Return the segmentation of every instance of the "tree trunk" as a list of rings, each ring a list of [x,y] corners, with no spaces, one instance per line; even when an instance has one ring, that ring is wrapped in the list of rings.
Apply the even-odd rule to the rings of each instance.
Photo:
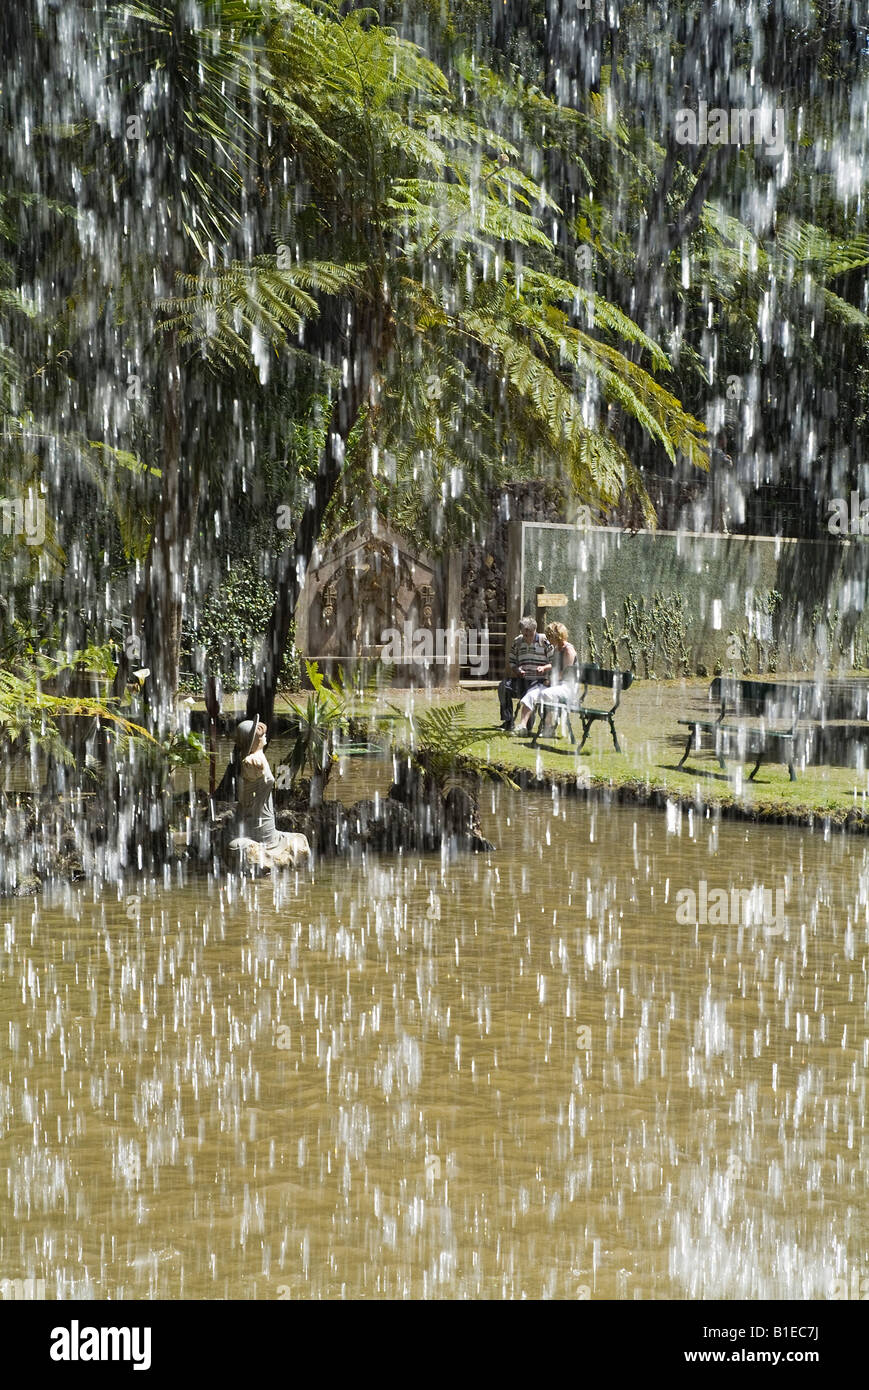
[[[209,674],[205,679],[204,688],[204,701],[209,717],[209,794],[213,802],[216,790],[217,742],[218,721],[222,694],[221,684],[215,676]]]
[[[392,343],[394,324],[387,306],[380,304],[375,308],[360,311],[357,339],[357,349],[347,383],[340,388],[334,404],[326,440],[312,496],[304,509],[293,544],[278,557],[276,578],[277,594],[254,680],[248,695],[246,715],[270,724],[291,623],[313,551],[320,534],[326,513],[342,477],[347,439],[365,402],[369,399],[374,379]]]
[[[201,470],[197,467],[198,443],[194,422],[184,410],[177,338],[173,332],[167,339],[165,392],[162,425],[162,478],[153,534],[133,613],[135,642],[120,657],[114,693],[122,695],[131,671],[140,665],[150,670],[143,687],[144,726],[161,742],[171,734],[176,721],[175,699],[179,681],[183,603],[187,580],[192,538],[197,516]],[[135,804],[130,815],[129,790],[122,795],[119,767],[107,765],[107,795],[113,810],[109,815],[111,839],[117,839],[122,862],[160,863],[168,848],[167,818],[170,800],[162,766],[149,750],[143,750],[135,778]],[[182,454],[191,458],[186,474],[182,466]]]
[[[185,571],[181,525],[181,461],[182,411],[180,369],[176,334],[172,333],[167,342],[167,384],[163,418],[162,476],[159,506],[143,584],[142,658],[151,673],[145,684],[151,731],[164,738],[171,730],[180,663],[181,621]]]
[[[145,682],[146,725],[155,736],[165,739],[175,722],[175,700],[180,672],[183,604],[189,568],[191,545],[198,509],[201,472],[196,463],[198,440],[190,429],[185,432],[179,356],[175,333],[169,336],[167,352],[167,378],[162,431],[162,477],[153,534],[141,582],[133,606],[133,637],[120,657],[113,693],[120,698],[135,667],[146,667],[150,673]],[[191,460],[187,478],[182,473],[182,441],[185,440]]]

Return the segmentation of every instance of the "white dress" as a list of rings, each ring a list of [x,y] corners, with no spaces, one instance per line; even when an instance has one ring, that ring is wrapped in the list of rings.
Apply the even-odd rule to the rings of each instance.
[[[540,702],[554,705],[561,701],[569,701],[575,694],[577,687],[576,677],[572,674],[576,667],[576,650],[567,642],[564,647],[553,654],[550,676],[551,684],[535,686],[522,697],[521,704],[530,709]],[[563,658],[572,652],[572,663],[564,667]]]

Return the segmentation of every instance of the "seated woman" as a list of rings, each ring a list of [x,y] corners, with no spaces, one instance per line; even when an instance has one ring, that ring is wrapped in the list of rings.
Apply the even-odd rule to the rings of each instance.
[[[310,860],[310,847],[304,835],[278,831],[276,827],[273,795],[275,779],[265,755],[267,725],[256,719],[242,721],[237,727],[235,736],[237,756],[241,759],[237,813],[237,833],[230,845],[230,850],[243,850],[249,862],[264,867],[296,867]]]
[[[554,706],[558,700],[569,700],[575,693],[577,684],[576,677],[577,652],[569,641],[566,627],[557,621],[547,624],[545,631],[546,637],[553,647],[549,685],[536,685],[521,698],[519,718],[515,728],[516,733],[529,732],[536,708],[540,702]]]

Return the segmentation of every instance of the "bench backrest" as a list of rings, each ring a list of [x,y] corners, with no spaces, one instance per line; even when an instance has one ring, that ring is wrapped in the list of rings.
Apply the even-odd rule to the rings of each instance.
[[[586,685],[607,686],[613,687],[618,683],[622,689],[627,689],[633,683],[634,675],[632,671],[621,671],[605,668],[592,664],[582,664],[578,663],[576,667],[577,677],[580,682]]]
[[[806,716],[816,703],[814,685],[808,682],[792,683],[755,680],[721,676],[713,680],[708,697],[721,703],[722,714],[750,717],[765,717],[774,719],[795,721]]]
[[[611,688],[614,698],[612,713],[618,706],[622,690],[628,689],[634,680],[634,674],[631,670],[621,671],[602,667],[592,664],[578,664],[576,668],[576,677],[582,688],[580,696],[581,703],[589,686],[606,687]]]

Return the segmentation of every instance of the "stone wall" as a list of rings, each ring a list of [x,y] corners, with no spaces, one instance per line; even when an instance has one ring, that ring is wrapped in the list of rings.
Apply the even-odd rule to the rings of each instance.
[[[296,611],[296,646],[308,660],[316,661],[323,672],[332,675],[339,665],[351,672],[361,668],[365,676],[385,661],[391,668],[393,682],[399,686],[453,681],[458,678],[458,641],[452,635],[459,608],[458,558],[450,554],[436,558],[427,554],[414,541],[394,531],[382,518],[356,526],[330,542],[309,569]]]
[[[662,531],[631,533],[615,529],[523,525],[521,588],[526,609],[533,611],[537,585],[567,595],[563,619],[583,660],[634,669],[639,676],[711,675],[723,670],[752,675],[782,671],[843,671],[864,668],[869,660],[869,625],[864,618],[869,577],[869,542],[793,540]]]

